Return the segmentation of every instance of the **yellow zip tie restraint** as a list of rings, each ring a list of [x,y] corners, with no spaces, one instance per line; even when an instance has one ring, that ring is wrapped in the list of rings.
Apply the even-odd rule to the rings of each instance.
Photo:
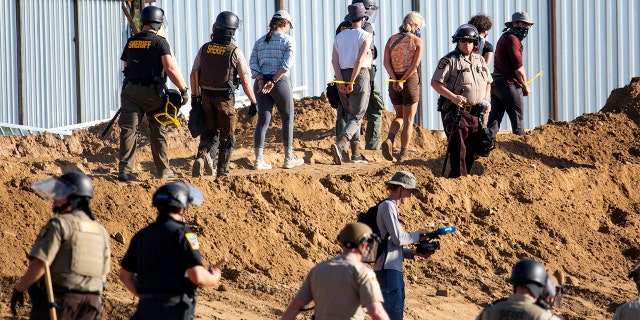
[[[340,84],[350,85],[354,85],[356,83],[354,82],[343,81],[337,80],[333,80],[329,83],[331,83],[331,85]]]
[[[535,75],[527,81],[527,85],[528,84],[532,81],[538,77],[543,75],[543,72],[541,71]]]
[[[384,78],[383,83],[391,82],[395,82],[402,83],[406,82],[406,78],[405,80],[391,79],[385,79]]]
[[[169,101],[169,97],[167,95],[167,100],[165,104],[165,108],[164,112],[158,113],[154,115],[155,120],[162,125],[172,124],[173,123],[177,127],[181,127],[180,123],[177,119],[177,115],[179,108],[176,107],[173,103]],[[169,109],[170,105],[173,109],[172,113],[173,114],[169,113]]]

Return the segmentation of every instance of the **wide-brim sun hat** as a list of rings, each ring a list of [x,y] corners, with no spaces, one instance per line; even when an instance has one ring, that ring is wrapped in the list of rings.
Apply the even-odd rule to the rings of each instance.
[[[348,21],[352,21],[360,19],[367,16],[365,6],[361,3],[356,3],[348,6],[348,13],[343,20]]]
[[[273,15],[272,19],[284,19],[288,21],[290,25],[291,30],[292,29],[295,27],[293,27],[291,15],[286,11],[284,10],[279,10]]]
[[[406,189],[410,190],[415,193],[420,193],[420,189],[416,187],[416,180],[415,176],[411,173],[407,171],[398,171],[392,176],[391,180],[385,181],[386,184],[399,185]]]
[[[527,12],[520,11],[512,14],[512,18],[511,21],[505,22],[505,26],[510,27],[511,27],[514,22],[524,22],[531,25],[535,24],[536,23],[532,20],[531,20]]]

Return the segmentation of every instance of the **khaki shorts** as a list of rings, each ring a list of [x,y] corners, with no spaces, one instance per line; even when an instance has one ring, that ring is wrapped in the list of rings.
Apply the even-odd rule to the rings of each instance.
[[[393,83],[389,82],[389,96],[391,101],[393,105],[412,105],[418,102],[420,97],[420,80],[416,71],[405,81],[403,89],[401,92],[396,92],[393,88]]]

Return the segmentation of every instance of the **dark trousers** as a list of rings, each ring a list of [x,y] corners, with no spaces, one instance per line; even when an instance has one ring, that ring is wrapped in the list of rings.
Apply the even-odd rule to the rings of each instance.
[[[150,135],[150,145],[154,163],[157,171],[157,175],[161,175],[170,168],[167,152],[167,144],[166,137],[168,129],[155,120],[154,116],[157,112],[159,108],[164,108],[166,101],[164,97],[159,97],[157,91],[152,87],[127,84],[121,94],[121,114],[117,123],[121,127],[120,140],[119,167],[119,173],[131,173],[135,171],[136,154],[138,143],[138,132],[140,124],[146,114],[149,125]]]
[[[194,319],[196,300],[195,296],[190,298],[185,295],[181,298],[167,299],[141,298],[137,307],[136,311],[131,320],[189,320]]]
[[[235,98],[229,99],[226,93],[209,93],[209,91],[203,90],[202,99],[203,115],[204,119],[205,129],[200,138],[199,149],[205,149],[208,151],[218,147],[218,140],[223,141],[234,134],[237,122],[237,112],[235,108]]]
[[[443,115],[443,122],[445,127],[445,131],[449,140],[448,151],[449,149],[449,161],[451,169],[447,178],[455,178],[467,175],[471,168],[475,159],[474,150],[472,143],[474,136],[478,134],[480,130],[479,118],[472,115],[466,112],[461,111],[459,124],[456,129],[453,117],[446,117]]]
[[[57,319],[74,320],[95,320],[100,311],[102,302],[99,294],[91,293],[81,293],[69,292],[63,294],[55,293],[56,313]],[[50,318],[48,304],[45,299],[44,301],[41,300],[33,304],[30,316],[30,320],[49,320]]]
[[[524,135],[524,101],[522,88],[518,85],[505,82],[502,78],[495,78],[491,91],[491,103],[492,107],[488,119],[488,127],[492,129],[494,139],[498,132],[505,112],[506,112],[510,120],[513,134]]]

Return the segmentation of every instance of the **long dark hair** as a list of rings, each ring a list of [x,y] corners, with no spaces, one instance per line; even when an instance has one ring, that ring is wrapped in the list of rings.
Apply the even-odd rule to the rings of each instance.
[[[285,27],[288,22],[289,24],[289,21],[285,19],[279,18],[272,18],[269,25],[270,29],[266,36],[265,41],[265,42],[269,42],[273,34],[276,29],[281,27]]]

